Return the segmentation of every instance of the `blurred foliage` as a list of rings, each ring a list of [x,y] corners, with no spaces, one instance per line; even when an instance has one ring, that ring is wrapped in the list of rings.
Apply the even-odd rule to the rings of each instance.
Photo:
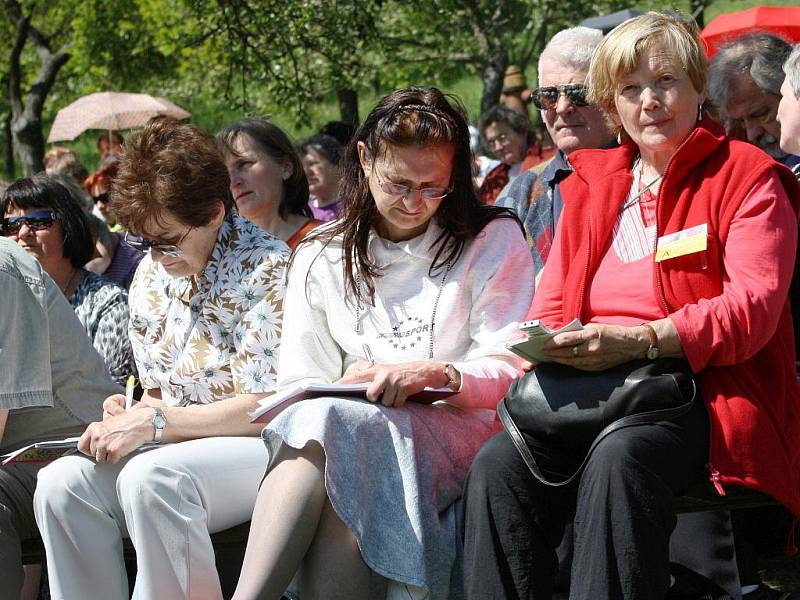
[[[482,79],[494,53],[504,52],[508,63],[521,65],[531,86],[535,85],[537,55],[552,34],[589,16],[608,13],[626,7],[618,0],[291,0],[19,0],[25,11],[56,48],[66,44],[71,57],[62,70],[45,106],[45,129],[59,108],[85,94],[101,90],[136,91],[165,96],[193,113],[192,121],[211,131],[245,114],[266,115],[294,135],[306,134],[328,120],[339,119],[336,90],[356,90],[362,116],[385,91],[407,84],[434,85],[459,95],[476,121],[485,85]],[[718,14],[754,5],[747,0],[718,0],[707,5],[706,22]],[[29,44],[23,53],[23,68],[28,86],[33,80],[37,66],[36,52]],[[90,132],[76,143],[83,158],[92,165],[96,132]],[[646,1],[631,8],[675,9],[688,13],[689,0],[664,5]],[[15,33],[4,9],[0,7],[0,35],[11,41]],[[9,49],[0,57],[0,82],[5,83]],[[7,98],[0,99],[0,114],[8,110]],[[793,0],[771,0],[771,4],[794,4]]]

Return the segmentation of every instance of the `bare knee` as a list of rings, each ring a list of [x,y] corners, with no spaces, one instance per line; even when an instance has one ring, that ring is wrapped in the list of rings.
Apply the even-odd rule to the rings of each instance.
[[[291,462],[298,463],[306,463],[312,465],[323,474],[325,467],[325,455],[324,450],[320,444],[312,440],[305,447],[298,449],[286,444],[282,444],[275,458],[273,469],[282,463],[287,463]]]

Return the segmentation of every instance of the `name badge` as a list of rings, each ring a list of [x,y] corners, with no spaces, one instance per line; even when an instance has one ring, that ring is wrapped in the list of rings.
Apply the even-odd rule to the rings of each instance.
[[[708,245],[707,228],[707,224],[702,224],[658,238],[655,261],[658,262],[706,250]]]

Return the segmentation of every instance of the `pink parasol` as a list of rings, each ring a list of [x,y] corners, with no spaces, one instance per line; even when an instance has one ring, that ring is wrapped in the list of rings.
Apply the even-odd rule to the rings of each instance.
[[[89,129],[119,130],[142,126],[153,117],[162,115],[181,120],[192,116],[188,112],[166,99],[138,93],[100,92],[88,95],[59,110],[53,123],[47,141],[51,142],[71,140]]]

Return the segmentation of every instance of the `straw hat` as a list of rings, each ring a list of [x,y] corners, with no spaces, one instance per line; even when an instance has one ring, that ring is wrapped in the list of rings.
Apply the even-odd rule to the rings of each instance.
[[[527,83],[524,74],[517,65],[509,65],[505,71],[503,83],[502,93],[511,93],[520,91],[527,88]]]

